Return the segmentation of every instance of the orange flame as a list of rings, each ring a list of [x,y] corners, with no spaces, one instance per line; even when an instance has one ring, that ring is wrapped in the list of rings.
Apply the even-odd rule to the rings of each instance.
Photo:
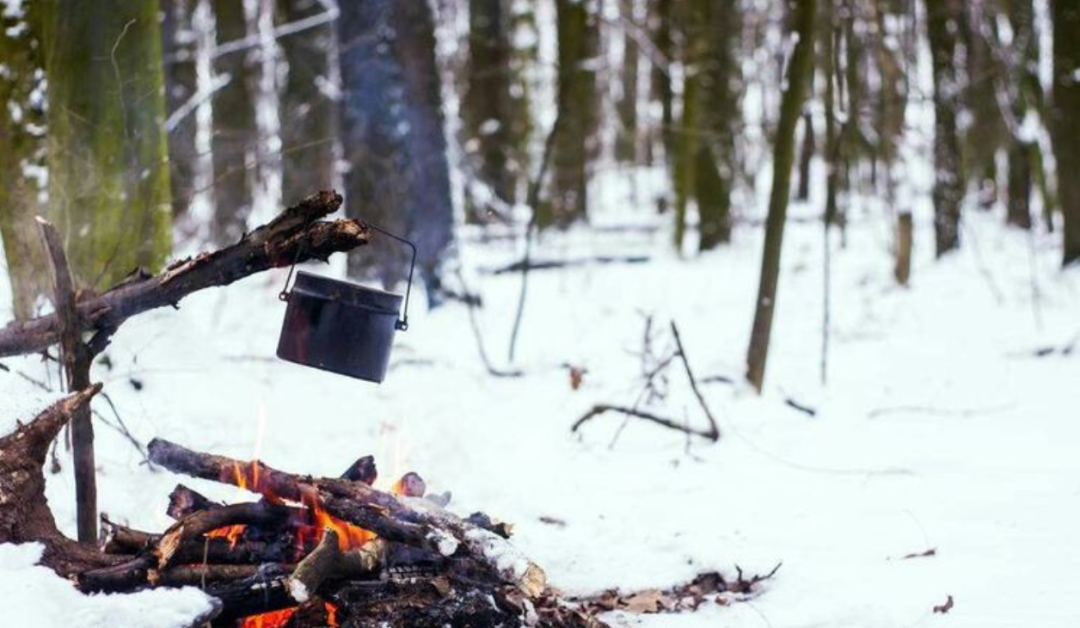
[[[297,609],[296,607],[246,617],[241,623],[240,628],[281,628],[286,625],[295,613]],[[327,625],[333,628],[338,628],[337,613],[337,607],[329,602],[324,602],[325,609],[327,614]]]
[[[295,612],[296,608],[285,609],[246,617],[241,624],[241,628],[280,628],[286,624]]]
[[[343,551],[358,548],[377,537],[374,533],[334,517],[323,509],[317,498],[305,496],[304,505],[308,507],[312,515],[316,529],[315,538],[317,542],[322,540],[324,530],[328,528],[334,530],[338,537],[339,549]]]

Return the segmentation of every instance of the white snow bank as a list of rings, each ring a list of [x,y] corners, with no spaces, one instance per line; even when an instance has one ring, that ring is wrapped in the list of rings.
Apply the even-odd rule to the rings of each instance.
[[[153,590],[127,595],[85,595],[76,590],[72,584],[48,569],[37,565],[44,548],[39,543],[21,545],[0,544],[0,589],[3,593],[3,609],[0,615],[0,623],[6,628],[184,628],[211,609],[209,598],[195,588]]]

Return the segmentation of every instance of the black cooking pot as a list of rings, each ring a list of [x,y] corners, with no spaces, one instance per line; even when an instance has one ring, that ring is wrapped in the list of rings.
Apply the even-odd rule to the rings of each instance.
[[[299,271],[291,291],[282,293],[280,297],[288,303],[277,351],[278,358],[376,383],[382,382],[385,377],[396,330],[408,329],[407,310],[413,270],[410,265],[409,282],[405,297],[356,284]],[[415,262],[415,247],[410,243],[391,234],[386,234],[412,247]],[[399,318],[404,303],[404,316]]]

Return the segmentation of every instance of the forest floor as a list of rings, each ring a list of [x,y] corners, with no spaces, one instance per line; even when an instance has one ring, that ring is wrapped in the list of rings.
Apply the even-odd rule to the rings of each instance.
[[[184,300],[180,311],[158,311],[127,322],[96,372],[127,426],[143,443],[156,435],[201,450],[245,458],[256,456],[281,469],[333,476],[361,454],[375,453],[385,483],[407,470],[418,471],[433,491],[453,491],[452,507],[465,514],[479,509],[516,524],[515,542],[548,571],[551,583],[569,593],[670,586],[707,570],[764,572],[784,564],[753,600],[676,615],[609,615],[612,626],[691,628],[708,626],[794,628],[1076,626],[1080,515],[1080,348],[1063,352],[1080,335],[1080,273],[1059,271],[1055,237],[1005,230],[997,216],[968,214],[963,251],[934,263],[930,222],[919,215],[911,289],[896,288],[891,275],[890,228],[880,215],[853,217],[843,250],[835,238],[827,385],[821,385],[822,237],[820,225],[793,221],[789,227],[766,389],[760,398],[741,382],[759,267],[761,230],[738,230],[731,247],[682,261],[669,252],[667,231],[616,235],[577,231],[545,239],[537,257],[638,253],[654,257],[648,264],[592,266],[532,273],[516,363],[524,377],[493,378],[479,359],[467,308],[455,302],[430,312],[417,305],[409,332],[400,334],[388,380],[376,386],[281,362],[273,357],[284,307],[277,300],[284,273],[270,274]],[[203,604],[195,591],[86,599],[34,563],[34,548],[0,546],[0,624],[13,627],[170,628]],[[604,414],[571,434],[570,425],[596,403],[632,404],[641,384],[639,359],[646,315],[660,333],[675,319],[697,378],[730,377],[702,387],[724,435],[716,445],[634,419],[617,435],[622,417]],[[99,506],[115,520],[152,531],[165,528],[167,494],[181,477],[148,468],[128,441],[98,421]],[[477,314],[492,361],[504,367],[519,278],[471,274],[470,287],[483,293],[484,307]],[[0,432],[33,415],[52,398],[13,373],[0,373]],[[72,464],[61,448],[62,472],[48,477],[48,497],[62,529],[74,535]],[[672,369],[667,399],[652,410],[700,425],[704,420],[677,367]],[[512,243],[463,246],[468,269],[512,262],[520,252]],[[38,359],[3,361],[13,370],[56,384]],[[240,490],[196,481],[192,486],[214,497],[238,499]],[[587,369],[574,391],[566,363]],[[950,596],[956,603],[947,615],[932,612]],[[670,340],[658,334],[653,347],[660,352]],[[787,400],[816,411],[812,416],[787,404]]]

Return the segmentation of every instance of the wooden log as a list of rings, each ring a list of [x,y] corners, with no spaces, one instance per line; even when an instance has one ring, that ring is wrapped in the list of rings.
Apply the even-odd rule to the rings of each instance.
[[[289,579],[287,584],[290,594],[300,604],[310,601],[325,581],[332,579],[359,579],[370,576],[377,571],[381,563],[383,541],[377,540],[371,541],[361,548],[340,551],[338,534],[332,529],[327,528],[319,545],[299,563]]]
[[[297,538],[297,530],[289,529],[273,534],[259,534],[272,540],[252,539],[247,530],[237,539],[222,537],[203,537],[181,542],[173,557],[174,564],[206,563],[211,564],[261,564],[270,562],[281,563],[298,560],[307,555],[317,547],[313,533],[302,539]],[[103,519],[102,529],[105,536],[103,551],[108,554],[119,554],[131,556],[152,552],[154,547],[161,540],[161,535],[132,529]]]
[[[225,286],[245,277],[268,269],[316,259],[325,261],[332,253],[351,250],[368,242],[370,229],[362,222],[350,219],[319,221],[340,207],[343,198],[334,191],[324,191],[312,195],[282,213],[269,223],[248,233],[235,245],[174,263],[158,275],[150,276],[140,273],[97,297],[83,300],[76,305],[82,332],[113,330],[130,317],[160,307],[175,307],[188,294],[210,287]],[[59,341],[61,329],[60,319],[54,313],[26,321],[11,323],[0,330],[0,357],[40,352]]]
[[[213,501],[194,490],[182,484],[178,484],[169,495],[169,504],[165,514],[174,519],[180,519],[195,512],[208,509],[221,504]]]
[[[220,602],[221,611],[215,621],[215,625],[227,626],[241,618],[296,606],[296,602],[289,593],[286,584],[290,573],[271,568],[262,570],[252,576],[242,580],[217,582],[209,584],[205,589],[206,593]]]
[[[57,402],[38,415],[33,421],[19,427],[12,433],[0,438],[0,502],[0,543],[16,543],[39,542],[44,545],[42,564],[67,577],[89,569],[107,566],[122,561],[123,557],[105,556],[92,545],[79,543],[67,538],[58,530],[44,495],[45,481],[42,470],[50,445],[61,429],[78,409],[86,406],[92,397],[101,390],[100,383]]]
[[[470,556],[489,569],[492,576],[515,585],[529,596],[537,596],[544,590],[546,579],[543,570],[528,560],[507,541],[492,532],[473,525],[421,498],[399,498],[361,483],[334,478],[317,478],[295,475],[276,470],[259,461],[243,462],[226,457],[196,452],[162,439],[154,439],[148,446],[150,460],[172,471],[229,484],[240,485],[269,497],[307,503],[317,500],[325,510],[333,516],[374,532],[385,540],[404,543],[437,551],[444,556]]]
[[[259,502],[233,504],[195,512],[179,520],[164,532],[151,551],[157,569],[164,569],[176,562],[176,555],[181,546],[194,540],[200,539],[208,532],[229,526],[244,525],[255,525],[266,528],[284,528],[289,521],[290,509],[284,505],[274,504],[264,500]]]

